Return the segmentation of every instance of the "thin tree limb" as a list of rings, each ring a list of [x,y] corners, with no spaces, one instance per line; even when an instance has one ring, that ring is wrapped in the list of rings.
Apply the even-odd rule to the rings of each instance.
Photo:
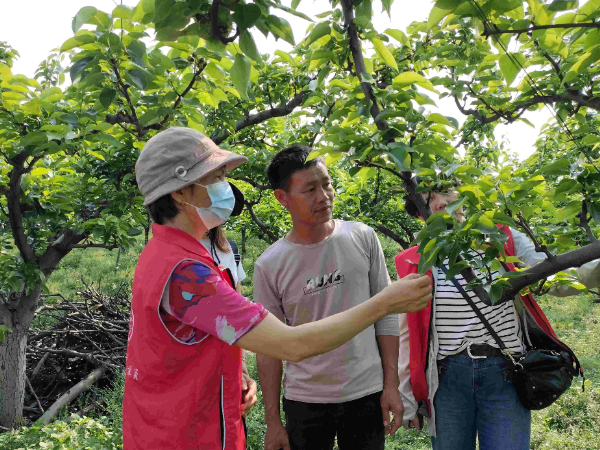
[[[227,176],[227,178],[234,180],[242,181],[247,183],[254,187],[255,188],[261,190],[261,191],[271,189],[271,187],[270,186],[261,184],[247,177],[239,176]]]
[[[582,201],[582,211],[580,215],[580,225],[586,232],[590,242],[595,242],[598,240],[593,233],[589,224],[587,216],[588,216],[588,210],[587,199],[584,198]]]
[[[280,117],[291,114],[294,109],[302,104],[305,95],[307,95],[310,91],[305,90],[295,95],[287,104],[283,106],[262,111],[256,114],[250,115],[247,118],[239,120],[236,124],[235,133],[247,127],[256,125],[274,117]],[[218,131],[212,134],[211,139],[218,145],[228,138],[232,134],[227,131],[220,133]]]
[[[74,244],[70,245],[71,250],[72,249],[79,248],[83,249],[90,248],[102,248],[110,250],[116,249],[119,247],[118,244],[102,244],[90,243],[88,244]]]
[[[483,36],[488,37],[494,35],[505,34],[509,33],[514,34],[528,33],[536,30],[553,29],[560,29],[583,28],[600,28],[600,23],[590,22],[592,23],[581,23],[561,24],[539,25],[533,26],[528,28],[514,29],[510,30],[502,29],[493,29],[486,28],[482,34]]]
[[[96,369],[86,377],[62,395],[39,419],[46,425],[52,422],[61,409],[68,404],[91,386],[103,376],[106,371],[106,367],[101,367]]]
[[[272,243],[276,242],[279,238],[257,217],[255,212],[254,212],[252,204],[246,201],[245,203],[248,210],[250,214],[252,219],[261,230],[265,234],[268,236]]]
[[[44,413],[44,410],[39,399],[32,386],[30,381],[29,377],[26,376],[26,382],[28,387],[30,391],[34,397],[41,412]]]
[[[399,244],[403,249],[407,249],[410,247],[410,243],[405,240],[393,231],[381,224],[376,224],[375,229],[382,234],[393,240]]]

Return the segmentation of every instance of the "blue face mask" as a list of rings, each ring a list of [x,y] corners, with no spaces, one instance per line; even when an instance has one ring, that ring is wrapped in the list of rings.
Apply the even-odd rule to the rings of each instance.
[[[195,208],[200,218],[207,228],[211,229],[226,222],[234,208],[235,204],[235,196],[227,180],[211,184],[205,186],[197,183],[193,183],[205,188],[211,201],[211,205],[206,208],[198,207],[187,202],[187,204]]]

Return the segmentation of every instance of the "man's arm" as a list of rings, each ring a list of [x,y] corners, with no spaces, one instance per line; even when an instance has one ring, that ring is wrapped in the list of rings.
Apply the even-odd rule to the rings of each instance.
[[[280,404],[281,382],[283,370],[283,364],[282,360],[260,355],[257,355],[257,366],[265,410],[265,420],[267,427],[264,446],[265,450],[270,450],[289,449],[289,440],[285,429],[282,423],[280,413]]]
[[[404,407],[398,391],[399,382],[398,371],[399,343],[398,336],[380,335],[377,340],[382,361],[384,380],[384,386],[381,398],[381,404],[383,415],[384,425],[386,434],[393,435],[402,424],[403,420]],[[390,412],[394,415],[393,420],[390,422]]]

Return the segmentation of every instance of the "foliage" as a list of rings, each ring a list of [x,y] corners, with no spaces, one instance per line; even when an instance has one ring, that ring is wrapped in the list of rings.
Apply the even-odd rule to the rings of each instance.
[[[115,450],[123,448],[121,434],[115,432],[108,427],[106,417],[98,420],[87,417],[72,415],[67,422],[63,421],[58,421],[45,426],[37,425],[23,428],[18,431],[11,431],[0,435],[0,447],[6,450],[57,450],[100,449]]]
[[[298,43],[287,21],[276,14],[282,10],[308,18],[279,0],[225,3],[220,0],[141,0],[134,9],[119,4],[110,13],[84,6],[72,20],[73,35],[40,66],[33,79],[12,72],[12,62],[18,55],[8,44],[0,43],[0,312],[5,328],[28,330],[48,278],[67,254],[79,248],[132,248],[138,235],[148,236],[150,224],[135,182],[134,164],[147,139],[171,125],[188,126],[207,134],[221,146],[247,155],[250,162],[232,174],[247,196],[245,213],[231,225],[273,243],[291,225],[268,191],[264,170],[269,157],[294,141],[315,147],[312,157],[322,156],[335,177],[340,215],[366,222],[405,247],[420,227],[401,210],[404,192],[416,203],[428,223],[418,236],[422,272],[449,256],[451,272],[461,271],[476,287],[478,295],[497,300],[530,285],[542,293],[552,281],[577,286],[564,272],[567,253],[581,263],[600,257],[600,192],[598,116],[598,1],[575,2],[437,0],[428,21],[411,24],[406,30],[374,29],[372,1],[334,0]],[[472,270],[495,265],[504,239],[496,224],[505,224],[525,230],[550,259],[516,278],[476,279]],[[525,121],[527,112],[548,104],[557,114],[544,128],[534,156],[521,164],[492,136],[496,123]],[[432,188],[443,190],[459,186],[460,200],[446,211],[462,206],[468,219],[461,223],[445,212],[433,215],[419,191]],[[251,35],[257,30],[296,45],[292,51],[263,56]],[[461,127],[457,119],[435,111],[435,96],[452,97],[467,119]],[[465,250],[473,245],[486,250],[482,258],[465,257]],[[68,71],[71,85],[61,88]],[[416,187],[414,173],[424,180]]]

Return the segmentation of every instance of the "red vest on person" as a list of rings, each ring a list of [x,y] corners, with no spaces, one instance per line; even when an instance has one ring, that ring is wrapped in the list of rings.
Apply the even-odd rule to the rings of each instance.
[[[183,260],[192,260],[204,263],[231,285],[227,276],[217,268],[209,254],[201,244],[189,234],[171,227],[153,224],[153,236],[142,252],[134,274],[127,355],[125,390],[123,406],[123,432],[124,450],[176,449],[181,450],[244,450],[246,445],[240,408],[242,351],[239,347],[229,345],[210,335],[196,344],[185,344],[173,339],[158,315],[163,291],[175,267]]]
[[[410,367],[410,375],[414,397],[417,402],[425,401],[429,406],[429,395],[426,377],[427,353],[429,345],[429,330],[431,315],[431,301],[424,309],[415,313],[407,313],[407,322],[409,331]],[[398,254],[395,258],[395,264],[400,279],[411,273],[417,273],[419,259],[418,246],[414,246]],[[534,299],[531,294],[521,295],[524,304],[531,314],[538,326],[546,333],[557,338],[548,320],[539,306]],[[509,237],[504,246],[506,256],[515,256],[514,240],[509,227],[505,226],[497,226]],[[514,264],[506,264],[511,271],[515,271]],[[432,270],[428,270],[427,275],[433,280]]]

